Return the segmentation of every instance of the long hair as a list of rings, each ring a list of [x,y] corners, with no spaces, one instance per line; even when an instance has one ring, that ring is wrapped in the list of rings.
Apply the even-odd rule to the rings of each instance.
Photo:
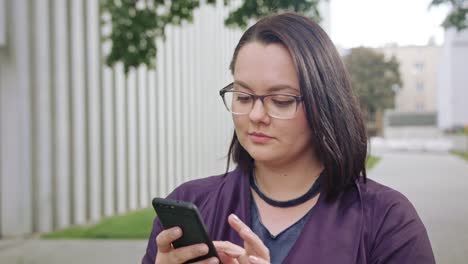
[[[366,131],[357,100],[353,93],[348,74],[338,52],[330,39],[319,25],[305,17],[294,13],[286,13],[263,18],[245,32],[236,47],[230,65],[231,74],[235,73],[235,65],[238,54],[244,45],[253,42],[264,44],[281,44],[287,48],[293,60],[299,79],[301,93],[304,99],[304,107],[308,124],[312,132],[312,143],[316,155],[325,167],[325,178],[322,182],[326,195],[326,201],[332,202],[357,179],[361,177],[366,181],[366,172],[365,163],[367,152],[367,138]],[[253,159],[241,145],[234,133],[229,149],[226,174],[228,170],[231,158],[243,171],[251,171],[253,167]]]

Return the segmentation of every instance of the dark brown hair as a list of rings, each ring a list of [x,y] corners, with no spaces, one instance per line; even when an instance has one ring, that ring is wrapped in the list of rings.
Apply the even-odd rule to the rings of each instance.
[[[325,179],[322,180],[327,202],[333,202],[347,188],[353,184],[354,180],[361,177],[366,181],[366,173],[365,162],[367,151],[367,140],[366,131],[358,103],[353,93],[348,75],[340,56],[335,47],[325,32],[318,24],[303,16],[293,13],[286,13],[263,18],[245,32],[236,46],[230,66],[231,73],[234,74],[237,56],[242,47],[248,43],[255,42],[261,43],[266,45],[275,43],[284,45],[288,49],[294,63],[299,79],[307,121],[312,132],[312,144],[318,158],[325,166]],[[234,131],[234,134],[228,152],[227,171],[228,171],[230,158],[244,171],[251,171],[253,167],[253,159],[240,144]]]

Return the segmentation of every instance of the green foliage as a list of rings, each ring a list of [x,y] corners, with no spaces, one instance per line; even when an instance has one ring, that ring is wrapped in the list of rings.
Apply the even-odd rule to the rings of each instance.
[[[104,40],[111,40],[112,48],[106,59],[106,65],[112,66],[119,62],[123,62],[125,74],[132,68],[136,68],[141,65],[145,65],[150,68],[154,68],[157,54],[156,38],[165,39],[165,28],[170,25],[180,25],[185,22],[192,22],[194,10],[200,6],[200,0],[174,0],[170,1],[162,0],[101,0],[101,22],[112,29],[110,33],[104,36]],[[326,0],[245,0],[240,7],[232,11],[226,19],[225,24],[232,27],[246,27],[249,21],[281,11],[287,10],[302,13],[314,19],[319,20],[318,2]],[[206,4],[216,5],[217,0],[206,0]],[[224,5],[230,5],[232,0],[224,0]]]
[[[175,1],[153,0],[149,1],[137,0],[101,0],[101,20],[104,25],[111,26],[112,29],[110,34],[104,36],[104,39],[112,41],[112,49],[106,59],[106,64],[112,66],[118,62],[123,62],[125,73],[132,67],[136,68],[143,64],[151,68],[155,67],[157,48],[155,40],[158,37],[165,38],[165,28],[169,25],[179,25],[185,21],[189,22],[193,20],[193,10],[199,6],[199,0],[183,0]]]
[[[73,227],[47,234],[44,235],[43,238],[50,239],[125,239],[147,239],[150,233],[152,226],[152,222],[155,216],[155,212],[152,208],[148,208],[123,215],[107,218],[92,226],[83,226]]]
[[[368,156],[366,162],[366,168],[367,170],[371,170],[380,160],[381,159],[380,157],[372,156]]]
[[[452,9],[444,21],[442,25],[446,28],[455,27],[459,31],[468,28],[468,0],[432,0],[430,6],[449,5],[453,8]]]
[[[456,151],[452,151],[452,154],[456,155],[460,157],[466,161],[468,162],[468,152]]]
[[[226,26],[233,26],[242,28],[246,27],[251,19],[257,19],[275,13],[283,11],[292,11],[306,15],[317,22],[320,21],[320,14],[318,8],[319,0],[245,0],[241,6],[235,11],[231,12],[225,22]]]
[[[362,110],[366,114],[375,113],[377,109],[383,109],[392,107],[394,99],[394,92],[391,88],[395,85],[402,85],[399,69],[399,64],[395,57],[388,59],[382,54],[368,48],[359,47],[351,49],[350,53],[343,58],[350,75],[352,85],[355,90],[360,102]]]

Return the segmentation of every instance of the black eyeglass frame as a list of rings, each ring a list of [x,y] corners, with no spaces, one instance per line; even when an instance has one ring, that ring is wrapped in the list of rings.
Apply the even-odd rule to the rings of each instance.
[[[253,99],[253,103],[252,108],[254,105],[258,98],[262,103],[263,106],[264,104],[264,99],[267,97],[276,96],[280,95],[281,96],[288,96],[295,99],[296,103],[296,108],[293,116],[289,118],[283,118],[275,116],[271,116],[267,110],[267,114],[271,117],[281,119],[291,119],[295,117],[298,108],[300,103],[304,100],[303,96],[299,96],[290,94],[277,94],[257,95],[240,91],[236,91],[235,92],[244,94],[249,96]],[[224,87],[219,91],[219,93],[227,110],[232,113],[236,115],[245,115],[249,113],[242,114],[234,113],[230,111],[228,105],[227,107],[224,95],[227,92],[234,92],[233,88],[231,87],[235,84],[234,83],[230,83]]]

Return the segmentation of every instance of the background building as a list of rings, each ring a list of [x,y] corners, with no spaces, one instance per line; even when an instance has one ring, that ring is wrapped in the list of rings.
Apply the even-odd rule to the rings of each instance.
[[[429,44],[425,46],[402,46],[390,45],[377,49],[388,57],[395,56],[400,64],[399,69],[401,77],[403,83],[401,87],[396,86],[392,87],[395,93],[395,106],[393,110],[388,110],[384,113],[383,124],[383,135],[387,138],[431,138],[440,137],[441,133],[437,127],[437,103],[438,75],[441,47],[434,45],[433,41],[429,41]]]
[[[433,44],[425,46],[401,46],[391,45],[378,49],[388,57],[395,56],[400,64],[400,72],[403,84],[402,87],[395,87],[395,111],[402,112],[437,112],[437,88],[438,84],[437,75],[439,69],[439,65],[441,48]]]
[[[440,128],[445,130],[468,126],[468,38],[468,30],[458,32],[454,29],[450,29],[445,32],[445,42],[442,49],[442,53],[439,78],[438,105],[438,124]]]

